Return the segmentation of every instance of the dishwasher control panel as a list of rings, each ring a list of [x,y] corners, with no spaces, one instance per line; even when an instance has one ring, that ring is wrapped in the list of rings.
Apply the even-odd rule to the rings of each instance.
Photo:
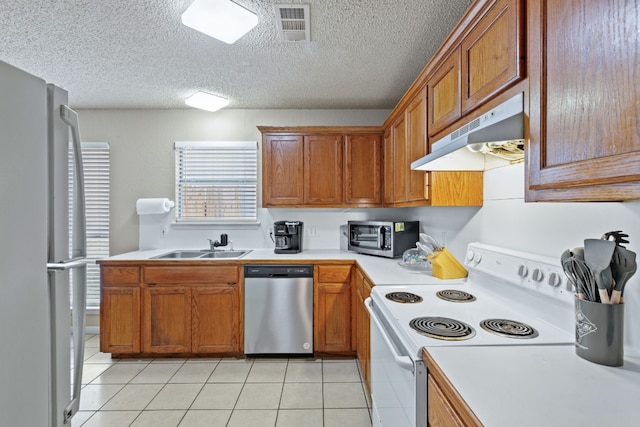
[[[253,265],[249,264],[245,266],[245,271],[244,273],[245,277],[313,277],[313,265],[289,265],[275,264]]]

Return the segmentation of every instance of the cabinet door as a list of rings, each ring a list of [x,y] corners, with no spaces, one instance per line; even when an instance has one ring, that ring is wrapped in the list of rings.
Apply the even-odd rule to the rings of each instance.
[[[300,205],[304,203],[303,190],[303,164],[304,159],[303,140],[302,136],[294,135],[272,135],[266,134],[263,139],[263,158],[262,162],[263,190],[263,206]]]
[[[193,353],[240,353],[241,321],[238,285],[222,285],[220,286],[199,286],[192,289],[193,302],[192,313],[192,323]]]
[[[184,286],[149,286],[143,288],[143,350],[147,353],[182,353],[191,352],[191,288]]]
[[[426,108],[427,96],[425,87],[417,93],[413,100],[409,104],[405,113],[406,117],[408,134],[407,137],[407,157],[404,168],[407,175],[408,187],[407,201],[418,201],[425,200],[425,177],[426,175],[424,171],[411,171],[410,166],[411,162],[423,157],[427,154],[427,125]]]
[[[391,128],[393,144],[393,203],[401,203],[407,201],[408,187],[408,181],[407,181],[409,165],[407,164],[408,152],[406,136],[406,115],[402,115],[394,121]]]
[[[102,287],[100,315],[100,351],[108,353],[139,353],[141,349],[140,343],[141,339],[140,316],[140,288],[131,286],[123,287],[110,287]]]
[[[428,109],[429,121],[429,136],[432,136],[439,132],[452,123],[461,116],[460,81],[461,81],[460,70],[460,48],[456,48],[442,63],[433,76],[427,81],[429,105]]]
[[[640,107],[640,88],[638,75],[640,22],[637,18],[637,1],[631,0],[612,1],[596,0],[587,2],[567,1],[529,0],[527,4],[528,52],[530,83],[530,139],[526,151],[528,155],[527,169],[528,189],[526,201],[572,201],[627,200],[640,198]]]
[[[357,269],[355,276],[355,280],[353,284],[355,289],[355,309],[354,307],[356,326],[357,358],[366,388],[367,395],[371,390],[370,385],[370,323],[369,315],[364,305],[364,300],[370,296],[371,285],[364,276],[361,270]]]
[[[345,166],[344,170],[345,174],[345,203],[349,204],[366,205],[380,205],[382,200],[381,191],[381,142],[380,135],[376,134],[372,135],[347,135],[345,138]]]
[[[384,163],[383,168],[383,180],[384,184],[383,187],[384,195],[383,200],[385,205],[392,205],[394,201],[394,149],[391,128],[385,130],[383,137],[383,158]]]
[[[315,321],[316,325],[315,346],[316,351],[323,352],[349,352],[351,349],[351,308],[350,285],[347,283],[321,283],[316,286],[316,317]]]
[[[352,351],[351,340],[352,333],[351,316],[351,265],[321,265],[315,267],[314,278],[314,347],[317,352],[334,352],[343,353]]]
[[[343,137],[339,135],[309,135],[304,137],[304,200],[306,205],[341,205],[343,201]]]
[[[462,56],[462,113],[470,111],[508,86],[522,79],[524,74],[523,29],[523,13],[522,0],[497,0],[464,39],[461,46]]]

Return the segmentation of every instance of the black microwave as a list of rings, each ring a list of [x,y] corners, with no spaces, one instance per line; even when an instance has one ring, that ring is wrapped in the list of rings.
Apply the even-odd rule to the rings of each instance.
[[[419,240],[419,221],[348,221],[348,250],[360,253],[391,258],[401,257],[407,249],[414,248]]]

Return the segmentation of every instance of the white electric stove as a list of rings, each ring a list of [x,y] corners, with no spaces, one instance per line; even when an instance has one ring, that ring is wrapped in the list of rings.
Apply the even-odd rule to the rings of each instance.
[[[544,257],[472,242],[468,247],[464,263],[470,273],[465,284],[393,286],[373,287],[370,299],[365,302],[371,318],[371,364],[373,416],[373,426],[427,426],[426,370],[422,361],[422,348],[450,346],[573,345],[575,340],[573,309],[574,291],[568,283],[557,258]]]

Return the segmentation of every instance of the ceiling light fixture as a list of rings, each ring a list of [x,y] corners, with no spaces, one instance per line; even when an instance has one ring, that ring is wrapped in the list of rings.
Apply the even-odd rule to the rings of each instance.
[[[195,0],[182,15],[182,23],[196,30],[229,44],[233,43],[240,38],[255,26],[258,21],[257,15],[230,0]]]
[[[230,100],[223,98],[211,94],[199,91],[185,100],[185,104],[192,107],[201,109],[206,110],[212,112],[216,111],[228,105]]]

